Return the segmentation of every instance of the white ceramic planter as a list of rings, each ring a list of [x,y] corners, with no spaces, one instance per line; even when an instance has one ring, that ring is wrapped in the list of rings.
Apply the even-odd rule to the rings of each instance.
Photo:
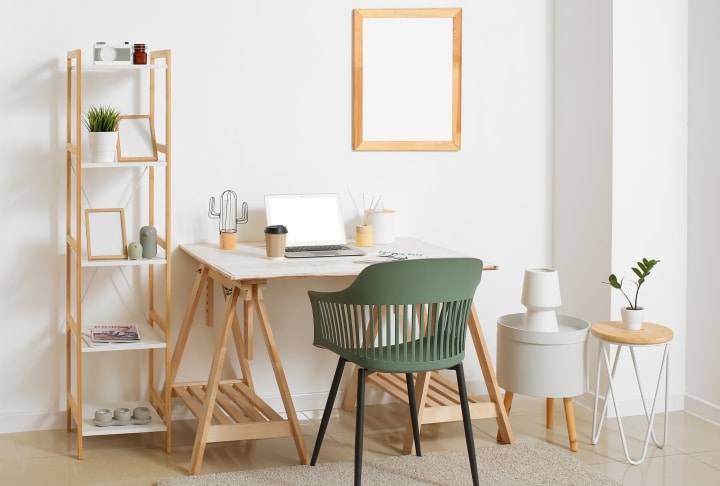
[[[113,163],[116,161],[116,157],[118,137],[118,131],[113,132],[88,132],[88,140],[90,151],[90,161],[94,163]]]
[[[621,318],[625,328],[628,330],[634,331],[641,330],[643,326],[644,316],[644,308],[634,309],[628,309],[624,307],[621,310]]]
[[[517,394],[548,398],[567,398],[583,394],[586,389],[587,363],[587,337],[590,326],[588,322],[575,317],[558,315],[558,332],[530,331],[524,328],[525,314],[511,314],[500,317],[497,324],[497,377],[500,387]]]

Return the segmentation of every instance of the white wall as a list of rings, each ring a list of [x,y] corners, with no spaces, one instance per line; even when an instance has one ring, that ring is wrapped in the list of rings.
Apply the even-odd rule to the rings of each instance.
[[[262,195],[268,192],[331,191],[342,193],[349,229],[353,212],[346,192],[378,194],[399,213],[398,230],[500,264],[500,271],[485,274],[477,301],[490,353],[495,356],[495,319],[502,314],[522,311],[519,299],[523,268],[554,265],[561,269],[565,311],[592,320],[610,318],[618,306],[608,289],[595,286],[612,270],[618,272],[643,255],[663,259],[645,291],[651,318],[671,325],[677,332],[671,390],[674,397],[684,393],[685,329],[685,263],[689,277],[687,333],[688,389],[699,409],[717,417],[720,393],[705,372],[715,366],[714,323],[692,307],[711,300],[715,290],[706,267],[713,256],[716,226],[707,208],[719,205],[712,186],[716,145],[711,131],[720,119],[706,100],[716,99],[712,20],[720,14],[711,0],[691,0],[691,95],[689,257],[685,262],[685,171],[683,163],[683,42],[687,0],[634,1],[618,12],[611,0],[413,1],[347,3],[328,0],[302,3],[284,0],[236,4],[210,0],[199,6],[133,0],[96,9],[94,2],[37,0],[14,5],[13,14],[0,16],[0,28],[11,40],[0,45],[4,68],[0,73],[0,192],[3,260],[2,339],[0,343],[0,432],[64,427],[64,74],[61,61],[68,49],[89,49],[96,40],[144,42],[152,49],[173,48],[173,142],[173,244],[216,239],[216,221],[206,218],[208,198],[231,188],[250,205],[250,223],[239,228],[242,239],[258,239],[263,226]],[[352,8],[442,6],[463,7],[463,143],[459,153],[355,153],[350,150],[350,33]],[[346,281],[310,279],[272,284],[266,293],[289,381],[298,409],[320,406],[335,365],[332,356],[312,347],[305,289],[341,286]],[[84,386],[87,393],[140,392],[139,364],[117,358],[99,368]],[[194,274],[192,262],[178,250],[173,252],[173,321],[177,331]],[[180,369],[180,380],[203,377],[209,364],[211,332],[193,334],[188,362]],[[629,188],[611,187],[624,170],[633,175],[650,170],[652,208],[635,199]],[[622,213],[628,201],[651,215],[647,239],[636,239]],[[642,93],[645,83],[653,87],[636,110],[610,93],[622,78],[627,88]],[[258,341],[257,383],[268,383],[259,392],[275,404],[277,394]],[[474,392],[484,393],[479,367],[469,358],[466,369]],[[117,389],[104,384],[103,372],[124,365]],[[304,167],[309,165],[324,176],[310,176]],[[620,131],[629,138],[621,145],[615,139]]]
[[[717,216],[720,211],[720,195],[717,190],[719,176],[720,142],[717,135],[720,128],[720,35],[717,28],[720,17],[720,4],[713,0],[689,0],[689,150],[688,245],[687,386],[686,409],[720,423],[720,382],[713,375],[717,362],[717,344],[720,340],[720,328],[718,320],[720,286],[717,280],[717,250],[720,245],[720,229]]]
[[[555,152],[554,225],[553,256],[560,271],[570,277],[563,294],[572,298],[572,309],[591,321],[618,319],[623,295],[602,284],[611,272],[634,280],[630,267],[643,257],[662,260],[642,289],[641,304],[647,307],[646,320],[670,326],[675,333],[671,371],[671,409],[683,408],[685,344],[685,306],[687,126],[687,8],[686,1],[603,0],[560,0],[555,3]],[[627,412],[643,413],[632,373],[620,373],[615,392]],[[640,368],[646,383],[655,383],[659,360],[658,349],[639,354]],[[589,339],[590,383],[594,385],[597,340]],[[620,368],[630,370],[629,356],[621,361]],[[581,401],[591,406],[592,400],[588,393]]]
[[[64,426],[65,394],[64,351],[64,151],[65,79],[61,60],[69,49],[83,48],[86,53],[97,40],[144,42],[152,49],[173,49],[173,205],[174,245],[217,238],[216,221],[207,218],[207,199],[231,188],[250,205],[250,222],[239,229],[241,239],[260,239],[263,222],[262,195],[269,192],[331,191],[342,193],[349,228],[353,211],[346,192],[380,194],[398,213],[398,230],[499,264],[502,270],[485,275],[477,301],[488,345],[494,357],[495,321],[499,315],[520,311],[519,295],[523,268],[551,264],[551,1],[527,0],[503,2],[374,1],[355,5],[329,0],[311,2],[277,1],[232,3],[209,0],[200,6],[132,0],[96,8],[96,3],[72,0],[63,2],[33,1],[15,5],[12,15],[2,15],[0,28],[12,42],[3,42],[0,51],[5,67],[0,74],[0,157],[3,169],[0,198],[2,204],[4,297],[0,303],[4,339],[0,342],[0,432]],[[353,153],[350,148],[350,82],[351,8],[441,6],[463,7],[463,149],[455,153]],[[319,406],[329,383],[335,359],[312,346],[305,289],[344,283],[310,279],[271,285],[266,294],[296,407]],[[137,363],[113,358],[110,364],[96,364],[84,388],[88,395],[142,390]],[[177,331],[194,273],[190,260],[176,250],[173,254],[173,321]],[[192,337],[191,358],[180,370],[180,380],[202,377],[209,362],[210,337],[198,333]],[[467,374],[476,393],[484,393],[479,366],[468,359]],[[258,350],[256,383],[270,382],[271,373]],[[104,372],[117,373],[113,366],[124,366],[116,388],[104,384]],[[278,392],[269,384],[259,391],[272,401]],[[310,367],[326,373],[307,373]]]
[[[640,291],[641,303],[646,309],[645,320],[669,326],[674,332],[670,372],[673,408],[683,408],[683,395],[673,392],[685,390],[685,358],[687,266],[687,66],[688,51],[687,0],[631,0],[613,2],[613,178],[612,271],[634,280],[629,268],[643,257],[661,260]],[[662,350],[655,349],[646,351],[646,358],[640,363],[653,383],[652,373],[658,366]],[[624,299],[618,292],[613,292],[611,314],[617,319]],[[642,408],[636,400],[636,413],[642,413]],[[637,389],[628,377],[629,390]],[[631,366],[629,356],[623,365]]]

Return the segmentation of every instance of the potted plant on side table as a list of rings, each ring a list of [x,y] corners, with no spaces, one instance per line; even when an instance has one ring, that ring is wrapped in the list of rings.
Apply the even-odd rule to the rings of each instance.
[[[631,299],[623,289],[624,278],[619,280],[614,273],[609,276],[608,282],[603,282],[614,288],[619,290],[627,300],[628,305],[621,308],[621,318],[626,329],[631,330],[638,330],[642,329],[644,314],[644,308],[638,305],[638,297],[641,286],[644,284],[652,269],[660,260],[642,258],[642,261],[637,261],[637,267],[631,267],[634,274],[638,277],[637,281],[631,283],[635,285],[634,299]]]
[[[82,122],[88,131],[88,139],[90,150],[90,161],[97,163],[111,163],[115,161],[116,150],[118,139],[118,125],[121,115],[120,111],[109,105],[92,105],[83,116]]]

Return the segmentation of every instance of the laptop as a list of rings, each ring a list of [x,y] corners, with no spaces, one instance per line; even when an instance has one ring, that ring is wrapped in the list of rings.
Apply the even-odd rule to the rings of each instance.
[[[299,194],[291,195],[265,195],[265,204],[267,225],[283,225],[287,227],[288,231],[286,242],[285,257],[292,258],[351,256],[364,255],[364,251],[348,246],[345,232],[339,196],[338,194]]]

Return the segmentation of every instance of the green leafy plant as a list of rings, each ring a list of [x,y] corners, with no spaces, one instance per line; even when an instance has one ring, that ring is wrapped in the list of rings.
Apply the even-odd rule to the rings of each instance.
[[[92,105],[84,115],[82,122],[89,132],[116,132],[121,115],[120,111],[109,105]]]
[[[619,280],[614,273],[609,276],[608,282],[603,282],[620,291],[629,303],[628,309],[637,310],[642,308],[638,306],[638,295],[641,287],[650,273],[651,269],[660,261],[655,259],[649,260],[643,257],[642,261],[637,262],[637,267],[631,267],[632,271],[638,278],[637,282],[632,282],[635,286],[634,300],[631,300],[622,287],[625,278]]]

